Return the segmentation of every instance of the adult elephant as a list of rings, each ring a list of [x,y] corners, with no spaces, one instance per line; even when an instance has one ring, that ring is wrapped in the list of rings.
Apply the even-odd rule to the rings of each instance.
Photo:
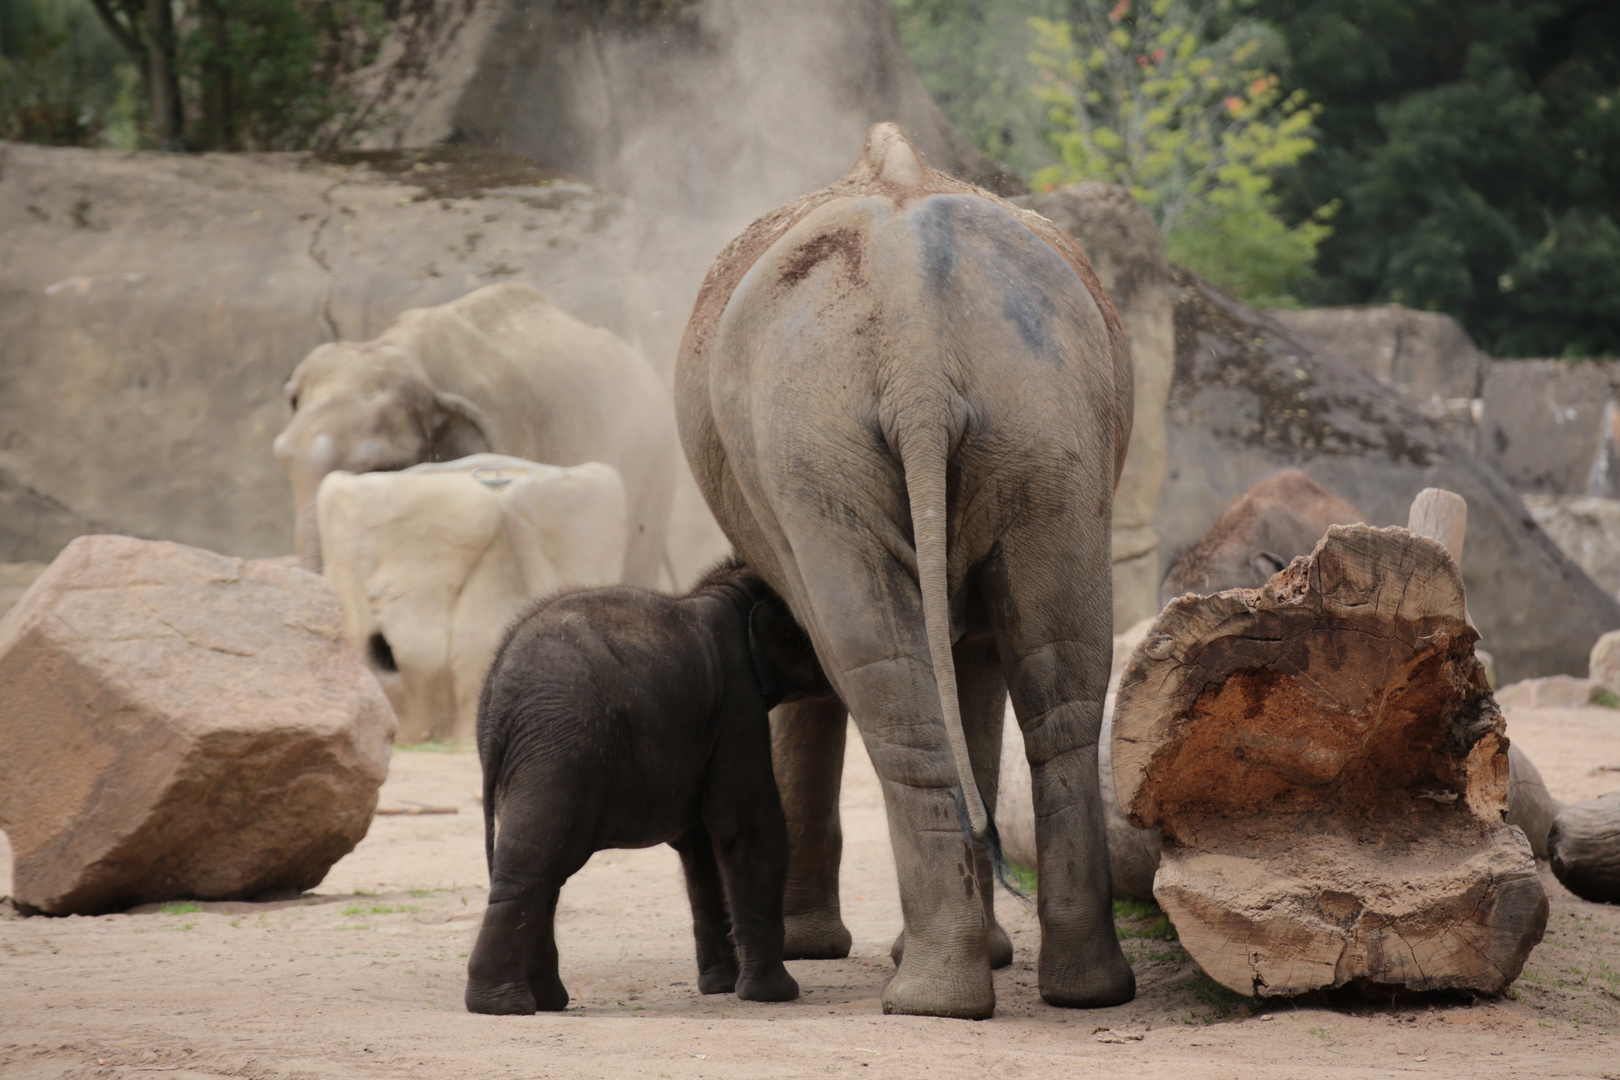
[[[651,587],[658,583],[674,485],[675,427],[669,395],[653,368],[612,332],[577,321],[527,285],[508,283],[483,288],[442,306],[407,310],[375,340],[320,345],[298,365],[286,386],[294,417],[274,441],[274,451],[288,472],[295,494],[297,551],[304,567],[320,571],[321,555],[314,496],[326,473],[388,471],[489,452],[565,467],[596,460],[614,467],[623,478],[629,514],[624,570],[626,583]]]
[[[903,955],[882,997],[885,1012],[981,1018],[994,1012],[990,949],[1011,955],[994,918],[984,845],[967,845],[962,824],[979,836],[994,802],[1004,704],[1009,689],[1034,777],[1041,921],[1040,993],[1051,1004],[1086,1007],[1118,1004],[1134,996],[1134,978],[1115,937],[1096,751],[1111,654],[1110,511],[1132,417],[1132,374],[1125,336],[1083,253],[1044,219],[923,166],[897,126],[878,124],[847,178],[755,222],[717,260],[701,289],[677,364],[676,407],[683,445],[706,499],[737,551],[789,601],[859,729],[884,789],[905,920]],[[837,902],[837,798],[845,721],[841,705],[781,708],[773,719],[774,757],[789,823],[793,862],[786,904],[790,956],[837,956],[850,947]]]

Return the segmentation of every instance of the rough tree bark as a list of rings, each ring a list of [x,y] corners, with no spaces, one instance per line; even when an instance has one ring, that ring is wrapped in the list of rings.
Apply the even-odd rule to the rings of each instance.
[[[1402,529],[1352,525],[1332,527],[1311,556],[1296,561],[1263,587],[1174,600],[1136,651],[1122,681],[1114,716],[1112,749],[1118,802],[1137,826],[1163,828],[1164,848],[1154,891],[1192,955],[1214,979],[1242,994],[1273,997],[1351,983],[1498,993],[1511,983],[1544,930],[1548,907],[1525,836],[1504,821],[1510,771],[1504,725],[1472,648],[1479,635],[1467,620],[1461,576],[1444,545]]]
[[[1547,841],[1552,869],[1559,881],[1576,895],[1593,902],[1620,903],[1620,792],[1612,792],[1594,799],[1565,806],[1554,819]]]
[[[185,134],[177,64],[178,46],[170,0],[90,0],[97,13],[113,38],[133,61],[139,71],[151,114],[154,140],[162,150],[184,149]]]

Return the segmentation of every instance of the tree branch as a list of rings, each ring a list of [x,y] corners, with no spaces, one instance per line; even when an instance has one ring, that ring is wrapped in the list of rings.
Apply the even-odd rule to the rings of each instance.
[[[119,45],[137,64],[144,72],[147,60],[144,46],[139,33],[139,25],[133,18],[127,26],[118,19],[112,0],[89,0],[112,36]]]

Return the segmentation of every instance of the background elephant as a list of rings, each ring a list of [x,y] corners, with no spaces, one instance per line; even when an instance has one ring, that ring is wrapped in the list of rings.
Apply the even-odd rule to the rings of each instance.
[[[1300,469],[1284,469],[1259,479],[1243,494],[1231,500],[1201,538],[1172,562],[1161,584],[1160,605],[1189,592],[1207,595],[1227,589],[1259,587],[1298,556],[1310,554],[1332,524],[1356,524],[1367,519],[1354,505],[1326,490]]]
[[[626,582],[649,586],[658,584],[675,477],[675,431],[668,391],[650,366],[613,333],[577,321],[527,285],[511,283],[486,287],[445,305],[404,311],[389,329],[372,341],[322,344],[298,365],[286,387],[295,414],[273,445],[295,489],[298,555],[307,568],[320,570],[321,546],[313,499],[322,477],[337,469],[356,473],[400,470],[420,463],[455,460],[474,453],[493,452],[564,467],[595,460],[616,468],[623,480],[631,520],[623,566]]]
[[[1039,987],[1047,1002],[1070,1006],[1116,1005],[1134,995],[1134,978],[1115,938],[1095,753],[1111,654],[1110,509],[1130,431],[1133,380],[1125,333],[1081,250],[1045,220],[923,166],[897,126],[878,124],[846,179],[755,222],[717,260],[700,292],[677,365],[677,412],[684,449],[712,510],[741,556],[788,600],[862,735],[885,794],[905,920],[904,954],[882,997],[885,1011],[978,1018],[992,1014],[991,953],[1011,954],[995,922],[984,852],[963,842],[964,818],[977,834],[995,798],[1004,702],[1009,690],[1035,780],[1041,931]],[[835,708],[779,709],[773,751],[793,846],[786,908],[789,956],[837,955],[850,945],[837,908],[837,790],[844,724]]]
[[[618,584],[622,579],[627,520],[624,487],[615,469],[596,462],[564,469],[496,455],[476,455],[456,462],[424,465],[396,473],[329,473],[321,483],[316,500],[327,577],[342,604],[344,636],[354,643],[386,692],[397,716],[401,743],[440,738],[470,741],[474,736],[479,691],[502,633],[527,602],[561,588]]]

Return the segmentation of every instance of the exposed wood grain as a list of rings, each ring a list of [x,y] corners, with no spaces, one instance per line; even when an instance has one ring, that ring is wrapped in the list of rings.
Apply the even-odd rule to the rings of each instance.
[[[1352,982],[1497,993],[1511,983],[1544,928],[1547,906],[1524,834],[1503,822],[1510,774],[1504,725],[1478,661],[1458,566],[1441,543],[1403,529],[1333,526],[1309,558],[1297,560],[1263,587],[1172,601],[1137,649],[1124,673],[1113,719],[1112,748],[1117,799],[1134,824],[1163,829],[1164,849],[1154,890],[1193,956],[1212,977],[1242,994],[1283,995]],[[1447,499],[1427,519],[1461,546],[1462,528]]]
[[[1414,499],[1409,512],[1408,531],[1438,541],[1450,554],[1454,560],[1460,563],[1465,539],[1467,516],[1467,503],[1461,496],[1446,490],[1433,487],[1422,489]]]

